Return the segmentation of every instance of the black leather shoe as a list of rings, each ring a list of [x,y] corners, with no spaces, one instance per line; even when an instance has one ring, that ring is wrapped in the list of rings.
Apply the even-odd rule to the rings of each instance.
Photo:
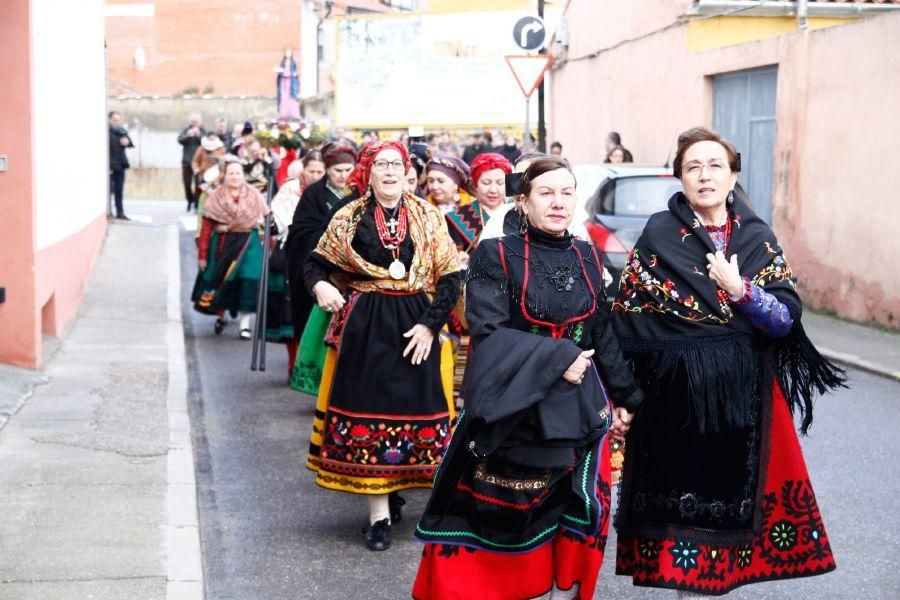
[[[402,508],[406,503],[405,499],[400,496],[398,492],[391,492],[389,495],[389,511],[391,523],[399,523],[402,519]]]
[[[388,549],[391,544],[391,528],[389,519],[383,519],[364,529],[365,541],[367,548],[372,551],[382,551]]]
[[[215,335],[220,335],[223,331],[227,323],[226,319],[221,318],[217,318],[214,327],[214,331]]]

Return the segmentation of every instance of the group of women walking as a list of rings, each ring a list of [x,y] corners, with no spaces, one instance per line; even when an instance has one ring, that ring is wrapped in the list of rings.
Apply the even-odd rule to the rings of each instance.
[[[271,208],[286,263],[280,287],[293,331],[273,332],[300,346],[292,365],[291,387],[317,396],[307,465],[323,488],[365,496],[369,520],[362,540],[371,551],[391,546],[391,525],[401,519],[404,489],[434,488],[414,534],[425,546],[411,595],[418,600],[562,598],[592,599],[605,550],[611,514],[610,443],[628,444],[617,509],[616,572],[638,585],[674,589],[680,596],[722,595],[743,584],[827,573],[836,565],[791,418],[799,414],[802,433],[812,424],[813,396],[843,386],[843,373],[820,355],[804,333],[795,279],[772,229],[734,192],[741,161],[736,148],[713,131],[697,127],[681,134],[673,167],[684,188],[669,199],[668,209],[652,216],[630,254],[614,300],[605,297],[604,265],[592,245],[574,235],[578,183],[567,162],[557,157],[527,155],[516,167],[500,154],[480,154],[470,165],[452,156],[418,157],[396,141],[374,141],[360,150],[334,143],[317,155],[325,174],[319,181],[283,187]],[[198,249],[201,269],[195,294],[197,310],[245,314],[256,290],[242,268],[259,258],[258,220],[270,209],[237,170],[225,164],[224,182],[206,202]]]

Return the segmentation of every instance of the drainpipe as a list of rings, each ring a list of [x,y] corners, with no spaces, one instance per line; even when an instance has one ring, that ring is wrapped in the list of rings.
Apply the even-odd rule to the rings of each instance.
[[[687,16],[712,16],[716,15],[753,16],[797,16],[799,11],[798,5],[802,3],[808,6],[807,10],[808,16],[817,17],[858,18],[876,14],[891,12],[900,10],[900,5],[891,3],[878,3],[845,2],[837,3],[820,1],[806,2],[797,1],[733,0],[695,0],[687,11]]]
[[[798,25],[801,31],[804,31],[808,29],[808,0],[797,0],[797,19]]]

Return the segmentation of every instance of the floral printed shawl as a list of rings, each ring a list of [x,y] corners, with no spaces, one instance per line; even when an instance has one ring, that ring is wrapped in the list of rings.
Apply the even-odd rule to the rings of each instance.
[[[363,292],[382,291],[423,291],[427,293],[435,293],[439,278],[457,271],[461,268],[456,247],[450,238],[444,218],[439,211],[424,200],[407,193],[401,198],[407,208],[408,228],[415,250],[413,259],[407,278],[403,280],[395,280],[390,277],[387,268],[370,263],[362,258],[351,246],[359,222],[368,202],[375,201],[370,195],[353,201],[336,212],[314,251],[345,272],[362,274],[367,279],[353,279],[347,283],[350,288]]]
[[[264,198],[257,190],[246,183],[242,185],[237,201],[233,199],[226,185],[219,186],[209,197],[204,205],[203,216],[228,226],[230,231],[249,231],[259,226],[260,219],[270,212]]]

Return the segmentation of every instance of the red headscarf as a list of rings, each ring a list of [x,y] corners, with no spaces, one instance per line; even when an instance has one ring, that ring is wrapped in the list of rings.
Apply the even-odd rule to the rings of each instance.
[[[389,140],[385,141],[374,141],[367,144],[359,151],[358,162],[354,170],[351,174],[348,183],[356,188],[361,194],[365,194],[368,189],[369,185],[371,171],[374,162],[378,154],[385,150],[392,149],[399,152],[404,164],[404,171],[401,175],[403,178],[411,166],[408,150],[404,144],[395,140]]]
[[[512,170],[512,166],[509,160],[499,153],[483,153],[476,156],[471,164],[472,179],[476,186],[478,181],[483,173],[490,170],[501,169],[505,174],[509,174]]]

